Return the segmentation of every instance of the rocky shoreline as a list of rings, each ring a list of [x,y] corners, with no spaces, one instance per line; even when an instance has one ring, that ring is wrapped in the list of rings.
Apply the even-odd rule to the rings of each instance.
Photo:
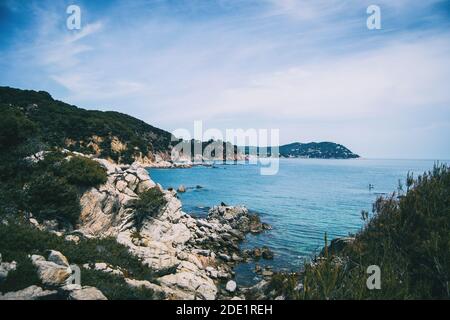
[[[127,247],[130,253],[140,259],[141,263],[149,267],[155,273],[152,281],[132,279],[128,276],[126,271],[102,262],[80,266],[81,270],[86,269],[93,269],[114,274],[123,278],[130,287],[139,288],[144,287],[152,290],[163,299],[244,299],[245,288],[239,288],[234,280],[234,265],[253,259],[273,259],[273,253],[267,248],[256,248],[252,250],[241,250],[239,243],[250,233],[260,233],[270,229],[270,226],[260,221],[259,216],[249,212],[244,206],[228,206],[223,203],[210,209],[207,217],[203,219],[195,218],[182,211],[181,203],[175,190],[165,190],[158,184],[152,181],[146,169],[137,163],[130,166],[120,166],[103,159],[93,159],[107,169],[108,180],[103,186],[87,190],[80,199],[81,208],[80,223],[73,229],[58,229],[57,224],[47,221],[39,223],[32,217],[29,222],[39,229],[53,232],[67,241],[78,242],[82,237],[91,238],[113,237],[119,243]],[[27,288],[21,292],[4,293],[0,300],[14,297],[27,298],[51,296],[58,292],[71,299],[99,299],[105,297],[97,288],[75,287],[68,285],[67,280],[70,268],[63,252],[54,252],[52,247],[47,249],[54,254],[46,260],[43,256],[31,256],[34,265],[38,267],[38,275],[44,286],[35,288]],[[158,188],[162,193],[166,203],[158,215],[146,217],[138,230],[133,222],[136,212],[129,204],[134,200],[139,199],[139,195],[152,188]],[[49,276],[53,282],[47,287]],[[60,264],[53,262],[56,255]]]

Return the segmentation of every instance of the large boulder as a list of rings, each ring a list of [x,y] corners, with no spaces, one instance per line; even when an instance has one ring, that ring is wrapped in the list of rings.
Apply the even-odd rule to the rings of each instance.
[[[216,286],[213,281],[213,280],[208,277],[195,273],[191,271],[183,271],[177,273],[164,276],[158,279],[158,282],[162,285],[170,288],[187,292],[194,293],[195,297],[205,300],[213,300],[216,298],[217,290]]]
[[[66,281],[71,276],[72,272],[71,268],[62,261],[58,264],[52,261],[46,261],[44,257],[39,255],[32,255],[31,258],[33,265],[37,268],[37,272],[39,277],[41,281],[44,285],[53,287],[65,285]],[[67,261],[67,259],[63,258]]]
[[[83,286],[85,287],[77,288],[69,293],[69,299],[74,300],[107,300],[107,299],[102,292],[98,289],[94,287],[87,286]]]
[[[133,238],[133,233],[126,231],[120,233],[117,238],[117,241],[129,248],[130,253],[140,258],[143,263],[155,271],[155,273],[161,274],[165,274],[175,271],[180,262],[176,256],[176,251],[173,247],[158,241],[152,241],[145,238],[139,239]]]
[[[53,250],[51,250],[48,257],[48,261],[50,261],[55,263],[58,265],[62,266],[69,267],[69,263],[67,259],[61,252]]]
[[[37,300],[51,297],[57,294],[57,290],[44,290],[40,287],[33,285],[22,290],[11,292],[5,293],[4,295],[0,294],[0,300]]]
[[[144,288],[152,290],[156,295],[163,299],[178,300],[194,300],[194,293],[185,292],[181,290],[170,288],[166,286],[160,285],[144,280],[138,280],[125,278],[125,282],[132,288]]]

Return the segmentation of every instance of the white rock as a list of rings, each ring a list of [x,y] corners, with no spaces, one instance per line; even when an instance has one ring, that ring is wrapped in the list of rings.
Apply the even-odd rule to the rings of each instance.
[[[209,300],[214,300],[217,293],[217,289],[212,279],[203,276],[197,275],[191,272],[179,272],[179,273],[167,275],[157,279],[160,284],[169,288],[173,288],[187,292],[194,293],[198,297],[202,299]]]
[[[156,184],[151,180],[145,180],[140,182],[136,190],[137,193],[141,193],[146,191],[156,186]]]
[[[57,291],[44,290],[40,287],[34,285],[21,290],[14,292],[10,292],[6,293],[3,295],[0,294],[0,300],[36,300],[56,294],[57,294]]]
[[[65,285],[66,280],[71,276],[72,271],[70,267],[62,266],[50,261],[45,261],[44,257],[36,255],[33,255],[31,258],[33,265],[38,268],[37,272],[39,277],[41,281],[44,285],[53,286],[61,286]]]
[[[117,180],[116,186],[117,190],[121,192],[125,192],[124,191],[128,186],[127,182],[123,180],[119,180],[118,182]]]
[[[49,255],[48,257],[48,261],[50,261],[62,266],[67,267],[69,267],[69,263],[67,259],[61,252],[53,250],[51,250]]]
[[[72,291],[69,296],[70,299],[75,300],[107,300],[107,299],[101,291],[94,287],[85,286],[81,288],[82,289]]]
[[[139,182],[138,178],[133,174],[128,174],[125,176],[125,180],[128,184],[128,187],[133,191],[135,190]]]
[[[193,300],[195,296],[191,293],[188,293],[183,291],[170,288],[166,286],[158,285],[145,280],[138,280],[125,278],[125,282],[131,287],[136,288],[142,288],[142,287],[153,290],[155,294],[160,295],[161,298],[173,300]]]
[[[150,178],[148,172],[148,171],[141,167],[138,167],[136,171],[137,177],[142,181],[150,180]]]

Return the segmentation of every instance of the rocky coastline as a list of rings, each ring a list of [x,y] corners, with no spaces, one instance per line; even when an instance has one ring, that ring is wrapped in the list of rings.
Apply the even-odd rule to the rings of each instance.
[[[261,222],[258,215],[250,212],[243,206],[229,206],[223,203],[210,209],[207,217],[202,219],[193,217],[182,211],[182,206],[175,190],[165,190],[151,179],[147,170],[137,162],[131,165],[117,165],[106,160],[94,159],[106,169],[108,178],[106,183],[97,188],[91,188],[85,192],[80,199],[81,209],[79,224],[72,229],[63,229],[51,221],[39,222],[31,216],[29,221],[35,228],[52,232],[68,241],[76,243],[82,238],[99,238],[112,237],[119,243],[127,247],[128,251],[154,272],[152,281],[134,279],[124,270],[101,262],[79,266],[81,270],[92,269],[114,274],[123,278],[130,287],[150,289],[163,299],[245,299],[245,288],[239,288],[234,280],[234,266],[252,259],[273,259],[273,254],[269,248],[256,248],[252,250],[241,250],[239,243],[250,233],[260,233],[271,228],[268,224]],[[73,285],[67,282],[71,273],[69,263],[62,253],[49,248],[50,255],[46,258],[42,256],[30,255],[30,259],[37,268],[42,285],[27,288],[18,292],[3,293],[0,299],[35,299],[50,298],[56,295],[72,299],[106,299],[98,289],[79,285]],[[158,188],[165,198],[165,205],[156,216],[146,217],[139,229],[133,222],[136,211],[129,205],[144,192],[153,188]],[[14,262],[2,264],[3,275],[15,267]]]

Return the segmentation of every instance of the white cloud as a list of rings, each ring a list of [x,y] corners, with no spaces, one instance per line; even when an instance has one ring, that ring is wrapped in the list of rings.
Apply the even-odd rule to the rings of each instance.
[[[128,113],[165,129],[191,126],[194,120],[203,119],[206,125],[222,128],[243,127],[266,128],[280,128],[282,142],[298,140],[332,140],[348,145],[364,155],[378,155],[395,156],[395,148],[384,145],[389,136],[396,135],[398,143],[408,144],[408,138],[422,143],[424,135],[435,142],[444,134],[450,135],[448,124],[441,119],[449,116],[450,96],[447,88],[450,72],[450,44],[448,32],[437,29],[423,31],[404,29],[395,33],[388,23],[389,31],[370,35],[365,27],[365,2],[357,1],[320,0],[312,1],[269,0],[259,10],[246,10],[245,14],[221,15],[191,19],[191,7],[185,17],[180,12],[149,10],[148,4],[141,3],[141,7],[123,2],[116,8],[101,13],[109,20],[91,21],[78,33],[62,29],[61,16],[50,10],[36,10],[39,20],[31,42],[23,41],[10,56],[12,66],[24,66],[59,89],[58,98],[83,107],[113,109]],[[413,10],[436,2],[432,0],[412,4],[405,0],[393,3],[383,0],[379,4],[389,8],[383,16],[406,10],[400,17],[415,17]],[[441,142],[428,145],[426,149],[441,150]],[[54,92],[51,87],[43,88],[40,82],[33,87]],[[129,9],[137,15],[131,21],[127,16]],[[224,1],[224,7],[233,2]]]
[[[450,72],[450,43],[446,40],[449,35],[443,35],[444,38],[419,41],[412,43],[396,43],[380,49],[375,49],[362,53],[329,59],[319,63],[301,65],[285,70],[259,75],[244,86],[224,90],[210,109],[216,116],[235,113],[240,111],[253,112],[270,117],[272,115],[310,119],[325,118],[342,119],[350,117],[361,117],[406,112],[419,108],[427,108],[450,103],[450,92],[446,89]]]

